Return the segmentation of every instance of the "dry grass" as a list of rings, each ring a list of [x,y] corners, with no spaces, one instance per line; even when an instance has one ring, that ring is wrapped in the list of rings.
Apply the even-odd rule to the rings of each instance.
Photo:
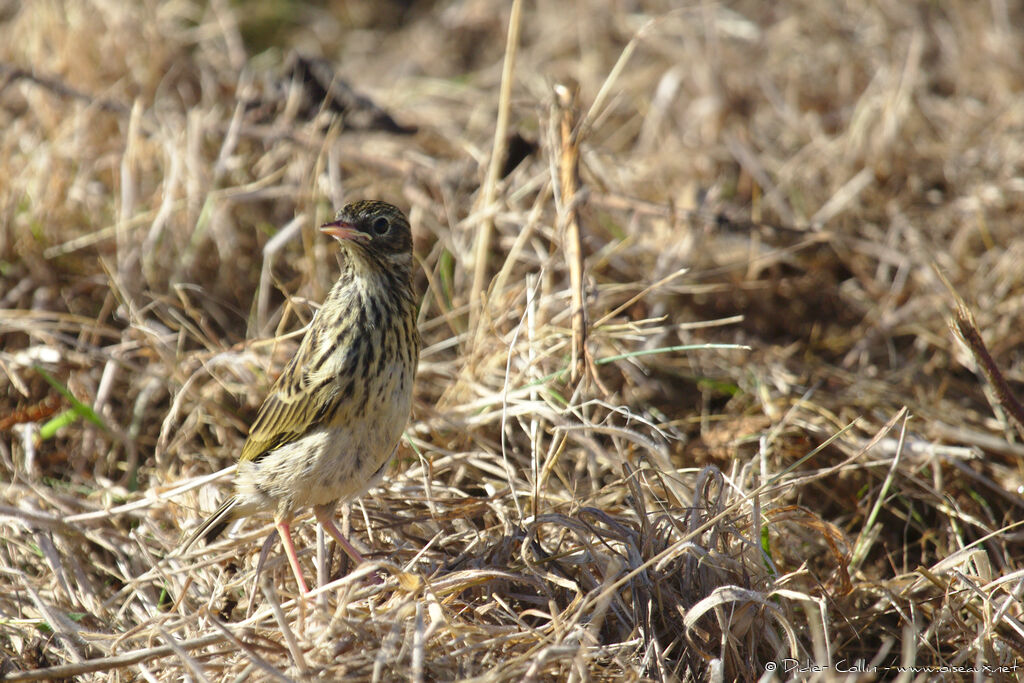
[[[57,1],[0,4],[0,506],[0,671],[12,679],[225,680],[320,677],[385,680],[750,680],[789,660],[832,680],[854,665],[892,678],[895,666],[931,667],[925,677],[966,678],[984,664],[995,679],[1016,680],[1024,663],[1024,502],[1021,433],[947,324],[955,302],[938,273],[965,299],[1009,391],[1024,388],[1024,237],[1019,218],[1024,208],[1024,15],[1010,3],[691,3],[523,3],[519,39],[507,43],[509,15],[480,0],[443,3],[252,3]],[[228,492],[230,467],[262,397],[336,273],[332,245],[314,230],[343,201],[377,196],[409,208],[421,264],[423,354],[413,420],[388,482],[352,507],[346,521],[387,579],[375,586],[318,540],[312,523],[297,525],[307,574],[320,568],[323,588],[310,603],[294,601],[295,585],[276,545],[258,581],[254,570],[269,520],[251,520],[226,541],[179,556],[177,543]],[[339,76],[410,130],[378,130],[378,114],[305,101],[285,66],[293,49],[329,59]]]

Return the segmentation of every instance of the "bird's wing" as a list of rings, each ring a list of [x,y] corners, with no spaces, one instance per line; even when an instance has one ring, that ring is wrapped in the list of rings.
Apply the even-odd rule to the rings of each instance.
[[[329,405],[336,387],[334,382],[319,382],[317,386],[312,386],[307,373],[310,366],[309,358],[313,345],[306,339],[288,364],[264,401],[252,426],[247,440],[242,450],[239,461],[257,461],[271,451],[303,436],[322,419],[324,407]]]

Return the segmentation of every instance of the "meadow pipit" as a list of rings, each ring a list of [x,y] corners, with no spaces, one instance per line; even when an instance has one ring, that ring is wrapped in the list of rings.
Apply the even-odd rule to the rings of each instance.
[[[308,329],[298,349],[263,402],[240,456],[235,479],[235,493],[187,539],[185,551],[198,539],[214,540],[233,519],[271,510],[301,592],[308,592],[290,533],[290,524],[299,508],[312,505],[317,520],[357,564],[364,560],[331,519],[337,502],[357,498],[379,480],[395,450],[409,416],[420,342],[416,324],[416,303],[412,287],[412,240],[409,222],[398,208],[380,201],[361,201],[347,205],[321,230],[339,241],[343,257],[341,274]]]

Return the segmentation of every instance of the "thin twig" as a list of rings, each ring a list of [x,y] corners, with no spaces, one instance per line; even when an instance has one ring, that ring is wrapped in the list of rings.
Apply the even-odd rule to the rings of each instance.
[[[476,240],[472,285],[470,292],[470,330],[476,330],[480,315],[481,298],[484,292],[488,260],[494,228],[494,218],[493,214],[499,176],[505,158],[513,76],[521,22],[522,0],[513,0],[509,22],[491,157],[477,207],[482,213]]]

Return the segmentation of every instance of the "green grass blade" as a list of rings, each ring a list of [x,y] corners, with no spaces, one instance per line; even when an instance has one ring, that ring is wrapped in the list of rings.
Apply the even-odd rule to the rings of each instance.
[[[51,387],[59,393],[71,403],[73,411],[91,422],[102,429],[107,430],[107,427],[101,417],[89,406],[83,403],[73,396],[69,390],[42,367],[36,365],[32,368],[37,371]],[[53,420],[61,419],[61,415]]]

